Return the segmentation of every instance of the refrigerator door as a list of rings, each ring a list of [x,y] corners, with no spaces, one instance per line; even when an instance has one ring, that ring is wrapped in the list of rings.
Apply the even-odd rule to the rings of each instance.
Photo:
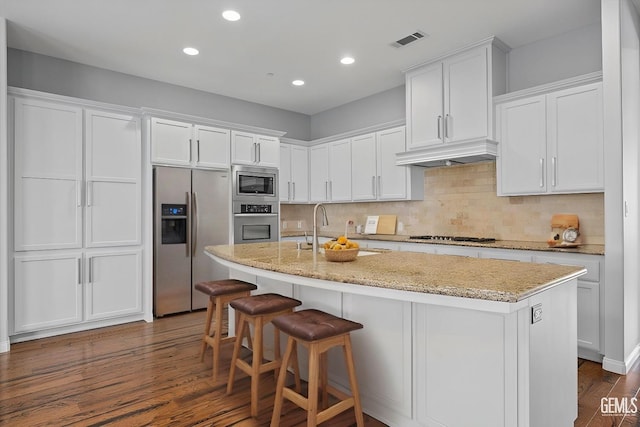
[[[154,315],[159,316],[191,310],[191,235],[189,231],[191,227],[191,219],[189,213],[191,209],[191,171],[187,169],[156,167],[154,171]],[[163,204],[165,212],[163,216]]]
[[[208,297],[204,294],[194,289],[194,285],[199,282],[214,280],[225,279],[229,277],[228,268],[222,266],[204,254],[204,247],[210,245],[229,244],[229,227],[231,211],[230,204],[230,172],[207,171],[193,169],[192,174],[192,268],[192,309],[198,309],[207,307]]]

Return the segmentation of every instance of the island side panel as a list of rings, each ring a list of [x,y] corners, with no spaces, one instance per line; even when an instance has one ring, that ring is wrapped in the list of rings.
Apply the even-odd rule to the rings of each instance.
[[[519,347],[519,366],[528,366],[528,379],[527,372],[520,371],[520,385],[524,387],[528,385],[529,395],[529,424],[520,423],[531,427],[558,426],[573,426],[577,415],[577,284],[577,278],[529,298],[530,307],[539,305],[542,309],[541,321],[531,323],[531,314],[520,315],[519,330],[520,340]]]

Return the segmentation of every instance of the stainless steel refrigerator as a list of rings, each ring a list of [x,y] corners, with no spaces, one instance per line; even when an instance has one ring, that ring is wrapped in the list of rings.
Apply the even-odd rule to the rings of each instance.
[[[154,316],[160,316],[203,308],[207,305],[208,297],[193,288],[197,282],[228,278],[228,269],[216,263],[203,253],[205,245],[230,244],[230,173],[224,172],[165,167],[156,166],[154,173]]]

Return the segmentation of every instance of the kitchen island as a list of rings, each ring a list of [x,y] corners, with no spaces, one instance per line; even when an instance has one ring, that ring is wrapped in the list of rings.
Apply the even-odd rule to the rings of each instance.
[[[365,329],[352,335],[364,411],[392,426],[465,426],[470,425],[519,426],[572,425],[577,413],[577,392],[576,281],[586,271],[579,267],[522,263],[510,261],[392,251],[364,255],[349,263],[332,263],[308,250],[298,250],[293,242],[206,247],[206,253],[216,261],[230,268],[233,277],[255,282],[263,293],[275,291],[301,299],[305,308],[313,307],[364,323]],[[330,380],[339,387],[347,385],[344,369],[336,355],[331,355]]]

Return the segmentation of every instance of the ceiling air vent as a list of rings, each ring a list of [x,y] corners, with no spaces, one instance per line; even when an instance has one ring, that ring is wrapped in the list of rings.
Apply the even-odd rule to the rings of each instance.
[[[392,43],[392,45],[398,48],[403,47],[411,43],[428,36],[427,34],[422,31],[417,31],[396,41]]]

